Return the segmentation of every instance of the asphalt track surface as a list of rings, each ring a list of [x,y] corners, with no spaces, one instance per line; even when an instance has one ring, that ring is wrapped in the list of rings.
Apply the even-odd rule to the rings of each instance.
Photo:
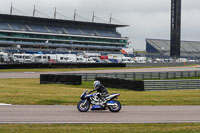
[[[6,106],[0,106],[0,123],[45,123],[49,124],[56,123],[60,124],[61,123],[118,123],[189,123],[200,122],[200,106],[123,106],[121,111],[118,113],[113,113],[107,110],[105,111],[89,111],[85,113],[82,113],[77,110],[75,106],[45,105],[47,106],[37,105],[13,105],[9,106],[5,105]]]
[[[199,71],[200,69],[200,67],[198,66],[190,67],[187,66],[183,67],[173,67],[157,68],[149,68],[133,69],[129,69],[113,70],[101,70],[85,71],[79,71],[63,72],[0,72],[0,79],[18,78],[39,78],[40,76],[40,74],[53,74],[58,73],[56,74],[61,73],[108,73],[125,72],[163,72],[180,71]]]

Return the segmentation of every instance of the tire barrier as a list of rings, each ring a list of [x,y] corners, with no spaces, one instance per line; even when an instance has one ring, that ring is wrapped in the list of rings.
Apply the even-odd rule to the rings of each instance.
[[[129,80],[117,78],[103,77],[96,77],[95,80],[99,80],[101,83],[107,87],[113,88],[117,88],[122,89],[120,88],[127,89],[138,91],[144,91],[144,82],[142,81]]]
[[[0,64],[0,69],[18,69],[35,68],[90,68],[107,67],[126,67],[126,64],[120,63],[48,63],[44,64],[40,63],[28,63],[26,64]]]
[[[82,76],[73,75],[59,74],[41,74],[40,77],[40,84],[60,84],[75,85],[81,85],[82,83]]]
[[[181,90],[188,89],[186,90],[196,89],[200,89],[200,80],[196,79],[192,80],[141,80],[143,81],[128,80],[116,78],[104,77],[97,77],[96,80],[98,80],[104,85],[107,87],[113,88],[128,89],[138,91],[158,90]]]

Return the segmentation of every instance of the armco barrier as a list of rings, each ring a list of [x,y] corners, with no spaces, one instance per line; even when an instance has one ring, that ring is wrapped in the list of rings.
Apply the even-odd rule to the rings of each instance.
[[[195,79],[193,80],[144,80],[144,89],[147,90],[171,90],[186,89],[200,89],[200,80]]]
[[[189,65],[200,64],[200,62],[188,62],[186,63],[126,63],[128,64],[122,63],[36,63],[18,64],[0,64],[0,69],[17,69],[34,68],[83,68],[100,67],[145,67],[162,66],[184,66],[185,64]]]
[[[107,67],[126,67],[126,64],[120,63],[44,63],[46,64],[38,63],[30,63],[28,64],[0,64],[0,69],[17,69],[34,68],[90,68]]]
[[[127,62],[126,67],[161,67],[174,66],[172,67],[178,66],[193,65],[199,65],[200,63],[200,62],[184,62],[180,63],[176,62],[163,62],[161,63],[128,63]]]
[[[95,80],[95,77],[109,77],[122,79],[135,80],[139,80],[160,79],[169,79],[182,78],[195,77],[199,77],[200,75],[200,71],[178,71],[174,72],[137,72],[119,73],[68,73],[68,75],[80,75],[82,76],[82,80],[87,81]]]
[[[80,76],[74,75],[58,74],[41,74],[40,77],[40,84],[62,84],[60,83],[71,85],[78,85],[82,84],[82,77]]]
[[[121,88],[133,90],[138,91],[144,91],[144,83],[143,81],[139,81],[129,80],[116,78],[104,77],[96,77],[96,80],[98,80],[106,87],[117,88]]]

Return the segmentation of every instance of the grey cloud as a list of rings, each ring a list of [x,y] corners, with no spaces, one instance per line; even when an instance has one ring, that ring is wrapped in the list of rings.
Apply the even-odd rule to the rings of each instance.
[[[74,9],[77,9],[77,13],[82,16],[91,20],[92,14],[94,10],[96,15],[107,21],[109,20],[109,14],[112,13],[113,17],[131,26],[120,29],[119,30],[123,35],[129,37],[132,43],[131,45],[136,49],[145,49],[145,38],[170,39],[170,8],[171,0],[4,0],[0,0],[0,10],[4,11],[9,12],[10,5],[11,1],[13,2],[16,8],[28,13],[31,15],[32,13],[34,3],[37,9],[53,17],[54,7],[57,7],[58,11],[72,19],[73,15]],[[200,28],[200,16],[199,18],[200,10],[200,0],[182,0],[182,40],[199,40]]]

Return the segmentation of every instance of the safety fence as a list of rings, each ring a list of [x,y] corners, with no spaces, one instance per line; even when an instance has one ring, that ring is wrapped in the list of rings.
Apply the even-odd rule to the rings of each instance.
[[[126,67],[126,64],[120,63],[43,63],[45,64],[41,63],[27,63],[25,64],[0,64],[0,69],[22,69],[39,68],[96,68],[103,67],[101,68],[106,67]]]
[[[38,68],[97,68],[102,67],[100,68],[109,67],[133,67],[137,68],[144,67],[173,67],[177,66],[194,65],[200,65],[200,62],[196,62],[178,63],[173,62],[169,63],[88,63],[90,62],[83,63],[79,62],[69,63],[57,63],[51,62],[49,63],[26,63],[10,64],[0,63],[0,69],[21,69]]]
[[[170,90],[185,89],[200,89],[200,80],[144,80],[144,90]]]
[[[88,81],[91,80],[99,80],[105,85],[108,87],[115,88],[124,88],[138,91],[149,90],[167,90],[188,89],[200,89],[200,80],[194,79],[195,80],[190,79],[186,80],[162,80],[161,79],[178,78],[195,77],[200,76],[200,71],[189,71],[185,72],[161,72],[141,73],[75,73],[65,74],[41,74],[40,77],[40,84],[53,83],[76,84],[75,85],[81,84],[82,80]],[[144,80],[146,79],[160,79],[160,80]]]
[[[174,72],[140,72],[118,73],[71,73],[67,75],[80,75],[82,76],[82,80],[86,81],[95,80],[96,77],[112,77],[125,79],[136,80],[140,80],[157,79],[168,79],[183,78],[196,77],[200,76],[200,71],[178,71]]]

